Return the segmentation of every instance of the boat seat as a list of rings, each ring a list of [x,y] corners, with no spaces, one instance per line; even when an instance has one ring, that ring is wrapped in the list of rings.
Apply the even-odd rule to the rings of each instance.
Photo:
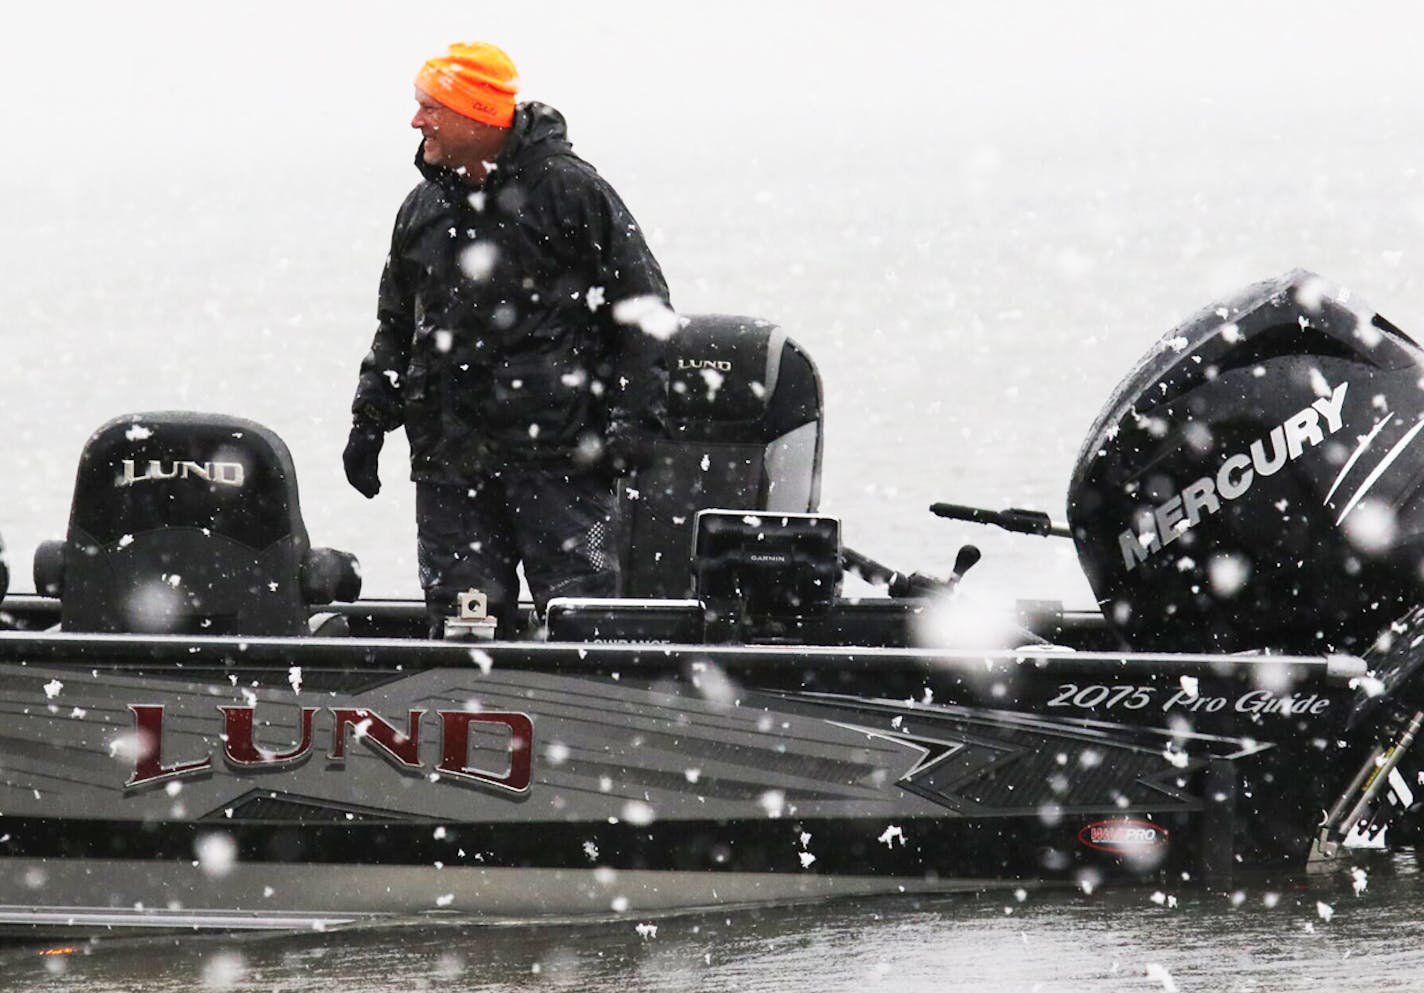
[[[623,569],[625,597],[680,598],[692,595],[693,526],[697,511],[714,508],[805,513],[818,509],[822,450],[822,391],[818,374],[808,355],[777,326],[752,318],[723,315],[690,315],[667,343],[665,355],[669,376],[666,432],[653,446],[651,462],[620,488],[620,506],[625,534]]]
[[[295,469],[288,448],[274,432],[254,422],[230,416],[184,412],[125,414],[106,423],[88,440],[80,458],[66,539],[42,543],[34,559],[36,591],[61,599],[61,630],[81,632],[296,636],[315,633],[309,607],[359,597],[360,575],[355,556],[331,549],[311,548],[300,510]]]
[[[8,592],[8,583],[9,577],[7,560],[3,538],[0,538],[0,601],[3,601]],[[7,612],[0,612],[0,630],[9,630],[14,625],[10,616]]]

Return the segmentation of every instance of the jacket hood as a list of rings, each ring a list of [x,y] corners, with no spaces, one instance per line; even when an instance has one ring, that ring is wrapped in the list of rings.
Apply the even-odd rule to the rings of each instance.
[[[572,145],[568,138],[565,117],[556,109],[540,102],[528,102],[517,106],[509,136],[495,163],[496,168],[485,180],[483,187],[498,186],[547,158],[562,155],[573,155]],[[431,165],[424,160],[424,138],[415,153],[415,165],[425,178],[448,188],[469,189],[455,171],[442,166]]]

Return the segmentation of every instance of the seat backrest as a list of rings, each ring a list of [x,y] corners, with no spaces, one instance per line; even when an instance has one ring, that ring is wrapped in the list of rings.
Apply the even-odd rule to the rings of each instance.
[[[107,422],[87,442],[80,458],[67,535],[60,554],[36,555],[36,589],[61,595],[61,628],[74,631],[215,634],[296,635],[309,632],[307,604],[357,596],[360,580],[351,556],[311,547],[300,511],[295,469],[288,448],[274,432],[252,421],[230,416],[181,412],[128,414]]]
[[[802,513],[818,509],[822,450],[822,392],[818,373],[809,356],[775,325],[757,319],[722,315],[685,316],[682,329],[668,341],[665,353],[669,375],[667,434],[654,445],[653,458],[620,492],[625,534],[624,595],[638,597],[687,597],[692,590],[693,523],[698,509],[723,508]]]

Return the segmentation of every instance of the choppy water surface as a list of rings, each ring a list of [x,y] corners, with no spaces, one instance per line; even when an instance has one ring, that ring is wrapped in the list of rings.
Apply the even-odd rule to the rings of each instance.
[[[1365,876],[1342,871],[1275,889],[1251,884],[1230,892],[1139,888],[1095,893],[1032,893],[864,900],[584,924],[525,926],[476,926],[426,923],[321,934],[104,940],[81,946],[70,955],[43,955],[32,946],[0,952],[1,989],[90,992],[129,990],[342,991],[430,990],[729,991],[972,991],[1208,991],[1226,993],[1350,990],[1419,990],[1424,972],[1424,928],[1418,910],[1424,887],[1411,855],[1363,862]]]

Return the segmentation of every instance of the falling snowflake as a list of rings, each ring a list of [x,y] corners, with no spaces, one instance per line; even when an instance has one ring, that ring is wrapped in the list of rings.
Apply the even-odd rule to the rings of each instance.
[[[488,653],[480,649],[472,649],[469,653],[470,659],[480,668],[482,675],[488,675],[491,671],[493,667],[493,659]]]
[[[656,819],[656,811],[650,804],[637,800],[629,800],[624,805],[621,811],[621,818],[624,822],[637,826],[645,826],[653,823]]]
[[[903,847],[906,841],[903,831],[898,825],[889,825],[876,840],[888,847],[886,848],[893,848],[896,841]]]
[[[236,865],[238,854],[237,845],[231,836],[220,832],[212,832],[199,837],[196,846],[197,864],[204,874],[211,878],[216,879],[228,875]]]
[[[225,951],[216,953],[208,957],[203,964],[201,987],[210,990],[228,990],[238,988],[246,975],[247,967],[243,958],[239,953]]]
[[[618,323],[637,327],[644,333],[658,340],[666,340],[679,330],[679,318],[659,297],[649,295],[623,299],[615,304],[613,310],[614,318]]]
[[[460,254],[459,261],[460,269],[466,277],[475,282],[483,282],[490,277],[498,258],[498,251],[495,246],[487,242],[476,241],[470,245]]]
[[[1177,993],[1178,987],[1173,978],[1166,968],[1156,963],[1148,963],[1146,970],[1146,978],[1150,981],[1160,982],[1165,993]]]

